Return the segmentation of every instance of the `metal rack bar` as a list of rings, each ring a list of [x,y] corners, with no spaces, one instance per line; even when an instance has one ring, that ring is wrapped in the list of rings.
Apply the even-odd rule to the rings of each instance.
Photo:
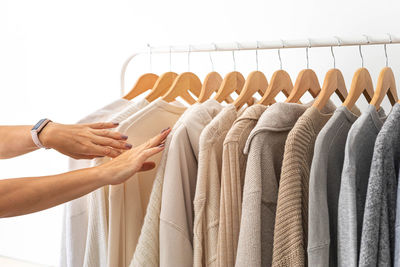
[[[121,95],[124,95],[125,79],[126,69],[132,59],[141,54],[145,54],[151,52],[151,54],[183,53],[227,51],[257,50],[276,49],[299,48],[327,47],[340,46],[356,46],[394,44],[400,44],[400,35],[384,34],[379,36],[372,36],[362,35],[358,37],[352,37],[348,38],[344,37],[318,38],[312,38],[296,40],[286,40],[264,41],[245,42],[219,43],[203,44],[170,46],[150,47],[138,51],[126,59],[122,67],[121,74]]]

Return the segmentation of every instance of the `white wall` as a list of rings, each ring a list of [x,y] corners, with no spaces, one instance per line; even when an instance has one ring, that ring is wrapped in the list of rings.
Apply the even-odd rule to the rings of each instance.
[[[374,1],[370,0],[345,1],[296,0],[266,1],[254,0],[240,1],[234,0],[170,1],[86,0],[55,1],[51,0],[1,0],[0,5],[0,124],[33,124],[41,118],[48,117],[58,122],[71,123],[119,96],[119,76],[122,63],[135,47],[141,47],[148,43],[155,45],[181,44],[214,42],[289,39],[307,37],[326,37],[337,35],[398,33],[400,2],[393,0]],[[0,220],[0,254],[45,264],[56,265],[59,253],[61,206],[46,211],[20,217]],[[66,171],[66,158],[52,151],[42,151],[11,160],[0,161],[1,178],[52,174]],[[337,65],[343,72],[349,87],[353,72],[361,65],[357,47],[335,48]],[[281,51],[284,69],[288,70],[294,80],[298,71],[305,67],[305,49],[294,49]],[[333,64],[329,48],[310,49],[310,67],[316,70],[321,82],[325,73]],[[385,60],[382,46],[363,47],[366,67],[370,70],[375,83],[380,69],[384,66]],[[279,66],[276,51],[261,51],[259,55],[260,69],[269,77]],[[211,67],[206,53],[191,56],[191,70],[203,77]],[[245,74],[255,68],[254,52],[238,52],[236,58],[238,70]],[[129,70],[128,87],[132,85],[138,75],[149,70],[147,56],[134,61]],[[223,74],[233,69],[230,53],[213,54],[216,70]],[[398,45],[388,46],[389,61],[396,75],[400,74],[400,49]],[[159,73],[169,70],[168,56],[153,56],[153,71]],[[172,69],[178,72],[186,70],[187,57],[183,54],[172,57]],[[361,106],[365,107],[365,100],[360,100]]]

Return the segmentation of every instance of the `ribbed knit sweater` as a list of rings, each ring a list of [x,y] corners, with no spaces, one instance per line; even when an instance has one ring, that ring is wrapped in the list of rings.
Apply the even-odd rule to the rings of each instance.
[[[244,152],[246,141],[250,133],[257,123],[258,119],[267,107],[263,105],[256,104],[247,108],[242,115],[237,118],[231,128],[228,132],[224,141],[223,148],[221,183],[220,210],[219,221],[217,258],[218,266],[223,266],[230,267],[234,266],[235,262],[239,236],[240,222],[242,207],[242,196],[247,160],[247,156]]]
[[[299,119],[289,134],[285,144],[285,149],[280,180],[274,231],[273,256],[272,266],[276,267],[307,266],[307,253],[308,199],[309,177],[314,148],[315,139],[322,128],[332,115],[335,107],[330,100],[321,112],[314,107],[310,107]]]
[[[305,105],[294,103],[275,103],[269,107],[260,117],[257,124],[251,132],[247,140],[244,151],[248,158],[245,172],[241,221],[236,261],[235,266],[239,267],[258,266],[271,266],[272,262],[272,250],[276,207],[279,183],[286,138],[298,119],[310,105]]]
[[[236,106],[232,105],[228,105],[205,127],[201,134],[199,145],[199,163],[196,186],[196,191],[194,201],[194,227],[193,231],[194,235],[193,241],[194,251],[194,267],[209,266],[218,266],[217,259],[217,249],[219,221],[220,197],[220,186],[223,142],[228,131],[231,127],[237,116]]]

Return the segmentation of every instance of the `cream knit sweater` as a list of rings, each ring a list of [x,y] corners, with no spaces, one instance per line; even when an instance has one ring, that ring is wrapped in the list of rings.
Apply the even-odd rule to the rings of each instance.
[[[217,251],[220,199],[220,178],[221,172],[223,143],[226,135],[237,116],[236,106],[232,105],[228,105],[209,123],[201,133],[199,145],[199,162],[195,195],[194,202],[194,236],[193,240],[194,244],[194,267],[209,266],[217,266]]]
[[[308,196],[310,168],[312,160],[315,140],[319,132],[329,119],[336,108],[330,100],[321,112],[314,107],[310,107],[299,119],[289,134],[285,144],[285,148],[280,181],[274,231],[273,258],[272,266],[277,267],[287,267],[294,266],[299,267],[307,265],[306,253],[307,249],[308,203]]]
[[[244,153],[244,148],[248,137],[251,131],[255,126],[261,114],[265,111],[267,107],[263,105],[256,104],[247,108],[240,117],[238,117],[228,132],[223,145],[222,169],[221,176],[221,186],[220,207],[219,222],[218,237],[217,258],[218,266],[222,266],[231,267],[235,265],[236,254],[239,236],[240,222],[242,207],[242,196],[246,167],[247,157]]]

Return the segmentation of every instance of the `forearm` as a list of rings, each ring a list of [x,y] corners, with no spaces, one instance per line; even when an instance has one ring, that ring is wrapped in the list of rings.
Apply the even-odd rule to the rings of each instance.
[[[22,215],[47,209],[82,196],[107,184],[106,179],[107,175],[99,168],[95,167],[52,176],[9,179],[0,180],[0,217],[9,217]]]
[[[31,152],[39,148],[34,144],[30,132],[31,126],[0,126],[0,159],[10,158]]]

